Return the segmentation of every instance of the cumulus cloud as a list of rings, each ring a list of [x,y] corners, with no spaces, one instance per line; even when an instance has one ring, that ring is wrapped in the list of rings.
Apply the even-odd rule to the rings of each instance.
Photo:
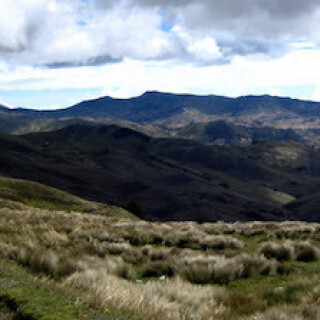
[[[229,63],[233,57],[240,55],[264,54],[270,56],[279,56],[291,50],[291,42],[300,40],[309,41],[316,44],[320,41],[319,36],[315,30],[319,30],[319,10],[320,4],[318,0],[201,0],[70,0],[0,0],[0,59],[10,64],[41,65],[60,68],[118,62],[126,58],[141,60],[166,60],[171,59],[206,64]],[[170,28],[163,28],[164,19],[166,23]]]
[[[160,29],[162,18],[156,11],[137,8],[131,9],[119,2],[111,9],[101,11],[90,1],[86,2],[78,0],[14,0],[10,1],[0,0],[0,58],[12,64],[39,65],[47,65],[52,67],[92,65],[117,62],[126,57],[138,59],[162,59],[173,55],[175,46],[170,35]]]
[[[144,0],[124,0],[127,6],[150,8],[165,11],[174,23],[181,25],[186,31],[195,33],[199,36],[208,35],[215,40],[224,56],[245,55],[255,53],[259,53],[277,56],[286,53],[289,48],[288,43],[297,39],[302,40],[310,39],[319,44],[319,35],[315,30],[319,30],[319,14],[320,2],[316,0],[237,0],[156,0],[152,1]],[[112,1],[96,0],[95,5],[107,8]]]
[[[313,96],[318,98],[320,83],[318,66],[320,57],[320,36],[318,32],[320,25],[320,0],[87,0],[0,0],[0,90],[59,90],[65,88],[75,88],[81,90],[102,88],[101,93],[120,97],[137,95],[147,90],[198,93],[218,93],[232,96],[253,93],[279,93],[297,96],[296,92],[302,92],[305,97],[313,97],[308,92],[315,92]]]

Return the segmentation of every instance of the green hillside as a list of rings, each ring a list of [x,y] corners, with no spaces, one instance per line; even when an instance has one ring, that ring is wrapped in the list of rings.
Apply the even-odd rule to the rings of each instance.
[[[124,217],[136,219],[132,214],[125,210],[116,206],[89,201],[83,199],[63,191],[38,183],[26,180],[17,179],[2,177],[0,175],[0,205],[3,207],[15,208],[23,210],[25,208],[30,207],[54,211],[60,211],[71,212],[71,211],[110,216]]]

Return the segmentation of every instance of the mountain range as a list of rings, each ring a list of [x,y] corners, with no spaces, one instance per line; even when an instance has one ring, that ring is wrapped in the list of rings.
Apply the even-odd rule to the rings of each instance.
[[[293,99],[268,96],[251,96],[232,98],[210,95],[211,96],[180,95],[157,92],[146,92],[143,96],[127,99],[115,99],[107,97],[82,102],[69,108],[52,111],[38,111],[26,109],[9,109],[5,107],[0,107],[0,132],[10,134],[22,134],[31,132],[50,131],[59,129],[72,124],[114,124],[131,128],[155,137],[170,137],[191,138],[197,141],[209,144],[237,145],[250,144],[255,141],[290,140],[307,143],[311,145],[320,146],[320,103]]]
[[[320,118],[320,103],[268,96],[231,98],[212,96],[179,95],[155,92],[148,92],[139,97],[128,99],[115,99],[108,97],[83,102],[70,108],[52,111],[0,108],[0,175],[7,177],[35,181],[57,188],[86,199],[120,206],[145,219],[162,221],[175,220],[217,221],[276,220],[293,219],[319,221],[320,159],[319,142]]]

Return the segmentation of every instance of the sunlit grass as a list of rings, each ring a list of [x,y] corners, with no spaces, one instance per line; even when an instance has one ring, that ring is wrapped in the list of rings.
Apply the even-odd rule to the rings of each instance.
[[[27,305],[45,305],[56,317],[50,319],[77,319],[90,319],[90,315],[82,315],[62,316],[52,308],[54,304],[58,305],[70,297],[71,310],[75,310],[75,296],[91,310],[89,306],[128,320],[143,319],[202,320],[257,319],[259,315],[272,320],[276,311],[286,319],[295,316],[299,319],[316,320],[318,298],[316,292],[320,271],[318,252],[320,225],[300,222],[234,223],[211,223],[199,224],[192,222],[157,223],[133,220],[127,215],[107,215],[96,208],[91,213],[82,212],[40,209],[23,204],[15,206],[10,202],[3,202],[0,211],[0,245],[1,259],[6,271],[0,274],[0,295],[8,292],[20,305],[24,303],[22,297],[30,285]],[[23,288],[8,288],[4,291],[1,284],[10,267],[23,283],[23,276],[29,279]],[[56,299],[44,292],[41,300],[36,289],[38,285],[45,291],[58,291]],[[44,319],[42,310],[38,315],[31,306],[27,311],[37,315],[36,319]]]

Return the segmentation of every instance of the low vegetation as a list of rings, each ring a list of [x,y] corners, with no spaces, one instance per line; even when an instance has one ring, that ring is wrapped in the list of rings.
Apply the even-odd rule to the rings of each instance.
[[[97,207],[91,212],[84,210],[80,212],[36,208],[8,199],[2,202],[0,212],[0,302],[9,298],[23,305],[33,304],[36,299],[40,310],[28,309],[26,313],[36,319],[53,319],[48,313],[40,308],[46,302],[25,293],[26,287],[21,292],[15,287],[22,278],[30,279],[27,285],[33,290],[43,290],[58,297],[57,303],[62,303],[64,296],[70,297],[72,313],[80,303],[84,310],[58,319],[91,319],[95,313],[96,319],[120,319],[137,320],[141,319],[204,320],[214,319],[263,320],[293,319],[318,320],[320,311],[319,304],[320,293],[319,280],[320,269],[319,256],[320,225],[315,223],[291,222],[209,223],[179,222],[163,223],[147,222],[135,219],[120,209],[113,208],[113,214],[100,213]],[[8,304],[0,304],[3,315],[13,319],[17,310],[8,309]],[[10,287],[7,273],[12,274],[13,269],[15,275],[14,286]]]

